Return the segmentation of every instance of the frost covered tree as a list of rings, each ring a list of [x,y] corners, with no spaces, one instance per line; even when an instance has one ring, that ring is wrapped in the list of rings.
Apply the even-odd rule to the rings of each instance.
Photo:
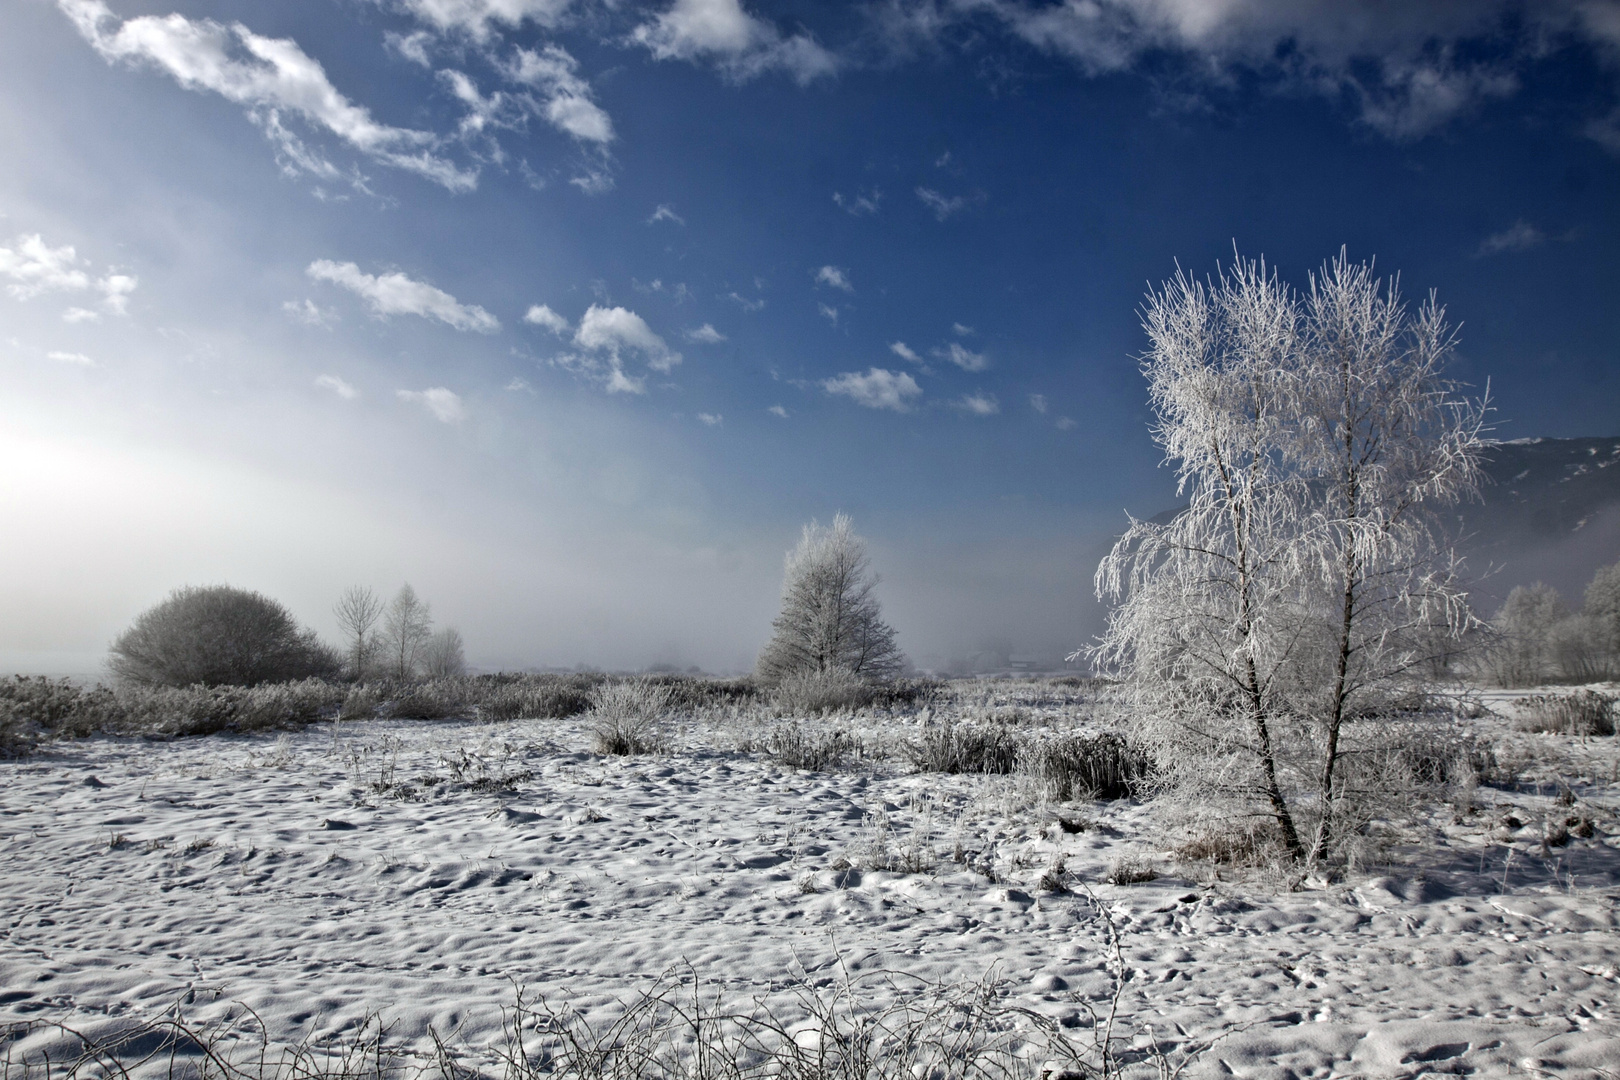
[[[430,635],[422,649],[420,663],[422,673],[430,678],[444,678],[460,676],[466,673],[463,639],[458,630],[451,626]]]
[[[813,521],[805,527],[798,546],[786,556],[781,611],[773,623],[773,635],[757,661],[757,671],[762,680],[772,684],[790,676],[809,674],[845,674],[869,681],[888,680],[899,674],[906,662],[896,643],[894,630],[883,621],[875,592],[879,579],[871,570],[864,540],[856,535],[848,515],[838,514],[829,528]]]
[[[430,636],[432,621],[429,605],[419,598],[408,583],[401,587],[384,614],[382,636],[382,644],[390,676],[403,681],[411,678],[416,674],[422,651]]]
[[[368,669],[378,650],[379,644],[374,628],[383,611],[383,604],[369,588],[356,585],[346,590],[334,607],[334,615],[348,643],[347,651],[351,673],[356,680],[364,681]]]
[[[255,592],[222,585],[178,588],[162,602],[142,613],[110,648],[109,667],[120,680],[140,685],[182,687],[196,684],[245,686],[336,674],[339,658],[309,630],[300,628],[283,604]]]
[[[1341,739],[1347,723],[1372,714],[1471,619],[1434,512],[1476,491],[1483,403],[1464,400],[1442,372],[1454,339],[1433,299],[1412,315],[1395,289],[1340,253],[1300,296],[1261,263],[1239,259],[1206,284],[1181,274],[1147,296],[1142,315],[1150,346],[1141,360],[1155,416],[1153,435],[1175,467],[1187,507],[1165,524],[1134,520],[1096,571],[1098,596],[1117,601],[1093,660],[1128,679],[1171,784],[1213,795],[1271,820],[1290,857],[1320,859],[1337,839],[1346,791]]]

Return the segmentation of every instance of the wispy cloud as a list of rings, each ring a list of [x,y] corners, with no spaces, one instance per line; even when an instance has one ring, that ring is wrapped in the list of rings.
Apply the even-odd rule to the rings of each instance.
[[[685,220],[667,204],[660,204],[648,219],[647,224],[651,225],[663,221],[668,221],[682,226],[686,224]]]
[[[78,366],[95,366],[95,362],[89,357],[81,353],[61,351],[47,352],[47,358],[53,361]]]
[[[909,411],[911,402],[922,394],[921,388],[909,373],[872,367],[866,373],[850,372],[825,380],[821,384],[827,393],[849,397],[858,404],[872,409],[885,409],[901,412]]]
[[[1066,416],[1062,416],[1055,422],[1055,426],[1060,430],[1066,431],[1074,429],[1077,425],[1076,421],[1070,417]]]
[[[578,74],[578,64],[574,57],[560,46],[549,44],[537,50],[518,49],[506,72],[514,81],[534,88],[541,95],[536,110],[552,126],[580,141],[604,146],[615,139],[611,118],[595,101],[592,89],[587,81]]]
[[[710,344],[717,344],[727,340],[726,336],[714,328],[711,324],[706,323],[693,330],[688,330],[685,335],[686,339],[695,343]]]
[[[396,394],[400,400],[420,405],[442,423],[458,423],[465,418],[466,413],[462,400],[459,395],[444,387],[434,387],[421,391],[397,390]]]
[[[1048,412],[1049,404],[1044,394],[1033,393],[1029,395],[1028,400],[1031,408],[1036,412],[1043,415]]]
[[[770,407],[766,410],[769,414],[785,419],[789,416],[789,412],[782,406],[778,404]]]
[[[1483,257],[1496,254],[1520,252],[1542,245],[1548,239],[1540,229],[1521,219],[1505,230],[1489,236],[1479,245],[1475,255]]]
[[[282,311],[296,321],[305,325],[316,327],[329,327],[341,320],[336,309],[322,308],[307,297],[301,301],[289,300],[282,304]]]
[[[994,395],[979,391],[972,394],[965,395],[953,404],[958,408],[967,413],[978,416],[987,416],[999,413],[1000,409],[999,403]]]
[[[915,190],[918,197],[934,214],[939,221],[943,222],[966,207],[968,200],[962,196],[947,196],[931,188],[918,186]]]
[[[523,317],[525,323],[542,327],[556,335],[561,336],[569,332],[570,328],[569,322],[562,316],[545,304],[538,304],[530,307]]]
[[[399,6],[411,13],[416,19],[442,33],[456,31],[461,32],[480,42],[487,40],[496,28],[516,29],[527,20],[546,29],[556,26],[572,5],[573,0],[397,0]]]
[[[359,390],[341,377],[330,374],[321,374],[314,379],[313,385],[321,389],[328,390],[344,400],[353,400],[359,396]]]
[[[914,364],[923,364],[923,358],[903,342],[898,340],[891,343],[889,347],[891,352],[903,359]]]
[[[823,303],[818,303],[818,308],[819,314],[826,318],[836,327],[839,320],[839,310],[834,306]]]
[[[704,412],[700,412],[696,416],[702,423],[708,426],[715,427],[720,426],[723,422],[723,415]]]
[[[975,329],[960,322],[954,322],[952,325],[952,332],[958,336],[971,336],[976,333]]]
[[[763,298],[751,299],[745,297],[733,290],[727,297],[739,305],[745,312],[756,312],[766,307],[766,302]]]
[[[472,190],[477,184],[477,170],[464,170],[431,151],[438,141],[432,134],[378,123],[366,108],[353,103],[333,86],[320,63],[306,54],[294,40],[260,36],[238,22],[227,27],[210,19],[189,19],[182,15],[140,16],[120,23],[103,0],[58,0],[58,4],[86,40],[107,60],[147,65],[166,72],[187,90],[208,90],[244,107],[282,152],[283,166],[337,180],[341,173],[309,150],[282,124],[283,111],[334,135],[374,161],[415,173],[454,191]]]
[[[965,371],[976,372],[986,370],[990,365],[986,354],[969,351],[958,342],[950,342],[946,346],[932,350],[932,355],[946,360]]]
[[[878,213],[882,192],[875,188],[866,193],[857,192],[854,196],[845,197],[841,192],[834,192],[832,197],[835,204],[848,213],[857,217]]]
[[[59,291],[76,292],[94,290],[102,294],[102,303],[111,313],[126,315],[129,296],[139,284],[134,276],[110,272],[98,279],[89,272],[87,262],[80,258],[72,244],[53,248],[44,242],[40,234],[18,236],[11,247],[0,247],[0,278],[11,279],[5,290],[17,300],[27,300],[46,293]],[[97,321],[100,315],[87,309],[72,306],[63,315],[67,322]]]
[[[854,289],[846,270],[830,265],[824,265],[815,272],[815,280],[817,284],[826,285],[853,294]]]
[[[773,25],[747,13],[738,0],[677,0],[669,9],[636,27],[630,39],[648,48],[657,60],[711,61],[726,77],[741,82],[770,71],[784,71],[801,85],[837,73],[839,60],[804,33],[785,38]]]
[[[438,320],[459,330],[493,333],[500,329],[499,320],[478,305],[462,305],[452,295],[424,282],[416,281],[399,272],[380,275],[365,274],[352,262],[339,263],[329,260],[316,260],[305,271],[312,279],[327,281],[354,292],[366,301],[375,314],[384,317],[399,314],[410,314]]]

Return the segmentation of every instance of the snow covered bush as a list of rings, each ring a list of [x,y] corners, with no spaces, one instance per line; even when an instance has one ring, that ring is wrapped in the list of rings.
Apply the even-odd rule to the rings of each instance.
[[[593,738],[593,746],[598,753],[616,755],[635,755],[658,751],[667,743],[663,731],[663,718],[670,708],[671,694],[666,686],[644,680],[623,680],[603,682],[591,691],[591,709],[586,715]]]
[[[244,686],[335,675],[342,664],[334,651],[319,641],[313,631],[300,628],[283,605],[259,593],[223,586],[177,588],[167,599],[143,613],[112,645],[108,664],[113,673],[125,684],[151,687]]]

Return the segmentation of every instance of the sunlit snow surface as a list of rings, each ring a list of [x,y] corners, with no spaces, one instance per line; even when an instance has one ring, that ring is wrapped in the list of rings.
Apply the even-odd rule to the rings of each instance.
[[[1494,1074],[1554,1067],[1559,1075],[1612,1075],[1620,1060],[1615,899],[1620,896],[1615,741],[1517,735],[1517,746],[1558,755],[1542,772],[1566,778],[1599,820],[1598,836],[1543,855],[1538,831],[1556,790],[1480,791],[1481,811],[1457,825],[1439,816],[1424,844],[1344,883],[1296,892],[1176,878],[1151,807],[1129,802],[1041,806],[1017,778],[918,775],[895,759],[816,774],[777,767],[724,724],[690,724],[666,756],[600,758],[579,719],[495,724],[377,721],[278,734],[155,742],[104,739],[61,744],[33,760],[0,764],[0,1021],[63,1020],[101,1031],[174,1008],[202,1022],[248,1004],[283,1042],[340,1032],[381,1011],[393,1040],[426,1049],[435,1030],[475,1058],[496,1039],[516,987],[598,1011],[672,973],[689,973],[728,994],[789,1004],[795,987],[887,968],[932,981],[978,981],[993,969],[1024,1003],[1073,1022],[1110,995],[1105,926],[1085,891],[1042,892],[1039,879],[1061,853],[1077,890],[1085,882],[1120,929],[1128,974],[1120,1016],[1170,1041],[1232,1033],[1200,1058],[1192,1074],[1411,1075],[1426,1069]],[[923,852],[937,861],[933,873],[862,872],[886,827],[890,852]],[[1156,860],[1167,876],[1135,887],[1100,884],[1111,861],[1128,852]],[[917,722],[899,717],[876,736],[896,744]],[[1077,834],[1054,825],[1054,812],[1092,823]],[[1526,827],[1510,835],[1498,825],[1509,804]]]

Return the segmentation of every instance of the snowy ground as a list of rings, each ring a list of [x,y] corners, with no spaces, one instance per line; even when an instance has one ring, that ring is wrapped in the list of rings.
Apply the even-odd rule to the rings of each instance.
[[[1474,814],[1444,812],[1382,865],[1346,881],[1287,893],[1261,883],[1198,882],[1164,856],[1154,807],[1129,801],[1045,806],[1019,778],[918,775],[893,759],[817,774],[776,767],[724,725],[692,724],[667,755],[621,759],[592,755],[581,720],[497,724],[380,722],[249,737],[213,737],[165,743],[104,739],[58,745],[31,761],[0,764],[0,1023],[50,1018],[104,1031],[175,1007],[202,1021],[244,1003],[261,1013],[279,1041],[339,1032],[380,1010],[395,1040],[426,1048],[432,1031],[449,1034],[474,1058],[498,1034],[515,983],[591,1012],[682,969],[738,998],[786,999],[794,987],[882,969],[958,984],[996,972],[1025,1003],[1078,1026],[1084,1004],[1105,1005],[1111,991],[1105,923],[1085,892],[1041,889],[1059,855],[1072,883],[1088,885],[1120,932],[1126,968],[1121,1028],[1150,1025],[1165,1046],[1226,1034],[1190,1071],[1193,1076],[1410,1076],[1424,1072],[1620,1076],[1617,910],[1620,893],[1620,757],[1615,740],[1512,734],[1498,717],[1479,721],[1527,764],[1518,790],[1480,789]],[[1543,821],[1567,810],[1554,799],[1563,782],[1597,834],[1544,850]],[[1164,877],[1131,887],[1101,884],[1110,864],[1132,853],[1157,865]],[[910,863],[926,872],[861,870]]]

